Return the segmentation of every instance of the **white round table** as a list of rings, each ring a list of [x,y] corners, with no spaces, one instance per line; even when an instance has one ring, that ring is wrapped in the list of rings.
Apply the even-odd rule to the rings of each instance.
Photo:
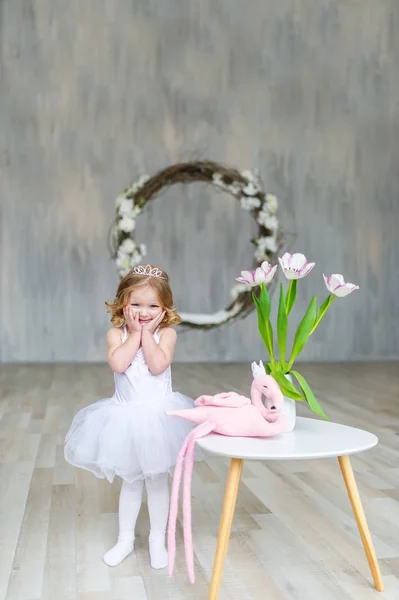
[[[346,486],[377,591],[383,591],[383,583],[373,544],[350,461],[349,455],[372,449],[378,442],[378,437],[366,431],[330,422],[307,418],[297,418],[294,432],[268,438],[247,438],[229,437],[216,434],[212,434],[197,440],[198,446],[205,452],[219,456],[227,457],[231,459],[219,531],[218,540],[208,600],[218,600],[224,563],[227,550],[244,460],[295,460],[337,457]]]

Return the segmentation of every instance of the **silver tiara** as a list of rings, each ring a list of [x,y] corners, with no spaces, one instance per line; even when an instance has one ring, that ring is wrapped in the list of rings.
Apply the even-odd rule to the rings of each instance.
[[[137,275],[147,276],[154,277],[166,280],[167,279],[164,275],[163,277],[163,272],[159,269],[148,264],[148,265],[144,266],[140,265],[134,267],[131,272]]]

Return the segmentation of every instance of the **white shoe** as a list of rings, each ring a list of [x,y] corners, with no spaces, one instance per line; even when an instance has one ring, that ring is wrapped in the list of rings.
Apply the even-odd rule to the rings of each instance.
[[[134,550],[134,540],[129,540],[119,539],[116,545],[103,555],[103,559],[104,563],[109,566],[112,567],[116,566],[123,562]]]

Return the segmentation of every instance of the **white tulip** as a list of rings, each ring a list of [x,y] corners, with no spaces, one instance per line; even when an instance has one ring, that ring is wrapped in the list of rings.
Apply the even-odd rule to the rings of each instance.
[[[343,276],[340,274],[333,274],[328,277],[326,277],[323,273],[323,277],[327,288],[330,293],[338,297],[344,297],[348,295],[360,287],[356,285],[351,283],[346,283]]]
[[[308,275],[315,265],[315,263],[308,262],[306,256],[300,253],[296,253],[292,254],[286,252],[282,257],[278,259],[281,267],[286,278],[290,280],[297,279],[301,279]]]

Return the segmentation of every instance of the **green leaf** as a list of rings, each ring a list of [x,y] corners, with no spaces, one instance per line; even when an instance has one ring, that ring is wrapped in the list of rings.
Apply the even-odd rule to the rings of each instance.
[[[261,284],[260,289],[260,304],[265,320],[266,320],[270,319],[271,305],[270,297],[266,288],[265,284]]]
[[[265,323],[268,341],[270,345],[271,350],[269,354],[272,361],[273,362],[275,361],[274,350],[273,329],[269,318]]]
[[[274,362],[273,337],[273,333],[270,321],[270,319],[265,319],[261,304],[259,300],[253,291],[253,299],[257,310],[258,318],[258,328],[262,338],[271,360],[273,364]]]
[[[290,281],[289,287],[288,289],[285,303],[287,316],[289,315],[292,309],[295,302],[297,290],[297,280],[296,279]]]
[[[286,344],[288,328],[288,320],[286,310],[286,306],[285,302],[283,285],[280,283],[280,292],[278,312],[277,321],[277,330],[278,344],[280,356],[280,361],[284,369],[286,354]]]
[[[327,415],[324,412],[320,406],[311,389],[305,378],[299,373],[296,371],[292,370],[291,373],[297,380],[302,390],[308,404],[312,411],[325,419],[328,419]]]
[[[254,293],[253,294],[253,299],[257,310],[258,318],[258,328],[261,336],[270,355],[268,344],[266,329],[264,318],[262,312],[258,298],[256,297]]]
[[[290,381],[286,378],[281,370],[277,369],[272,370],[272,375],[280,386],[281,391],[283,395],[291,398],[298,401],[302,401],[305,399]]]
[[[314,324],[316,319],[316,311],[317,299],[315,295],[310,302],[307,310],[303,318],[299,324],[296,331],[295,335],[290,359],[288,367],[290,369],[296,358],[304,347],[311,333]]]
[[[270,297],[267,290],[266,285],[262,283],[260,287],[260,304],[263,316],[264,315],[266,331],[268,340],[268,344],[270,345],[270,349],[269,354],[273,364],[275,360],[274,353],[273,328],[270,320],[271,304]]]

